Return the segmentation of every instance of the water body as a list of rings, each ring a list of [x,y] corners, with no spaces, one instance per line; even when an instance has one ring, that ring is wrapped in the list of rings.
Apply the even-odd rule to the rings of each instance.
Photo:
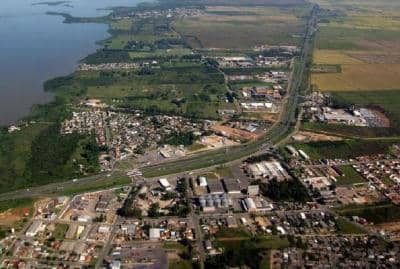
[[[109,36],[107,32],[108,26],[103,24],[63,24],[63,17],[46,15],[46,11],[52,11],[69,13],[75,16],[98,16],[105,15],[110,12],[101,9],[116,6],[134,6],[144,0],[72,0],[67,3],[58,5],[32,5],[33,3],[42,2],[42,0],[1,0],[0,5],[0,125],[8,125],[29,114],[32,105],[51,101],[52,95],[43,91],[43,82],[51,78],[69,74],[76,68],[78,61],[98,48],[96,41],[104,39]],[[56,0],[44,1],[49,2],[59,2]]]

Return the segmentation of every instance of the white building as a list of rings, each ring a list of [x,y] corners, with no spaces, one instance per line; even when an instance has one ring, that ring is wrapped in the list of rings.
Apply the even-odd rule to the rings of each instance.
[[[208,183],[207,185],[207,181],[206,177],[202,176],[201,176],[198,178],[199,182],[199,186],[203,187],[207,187]]]
[[[44,231],[45,227],[41,221],[36,221],[32,223],[32,224],[29,228],[26,233],[26,236],[31,237],[37,236],[36,235],[37,233],[41,231]]]
[[[244,198],[243,205],[246,211],[251,212],[256,212],[257,210],[256,204],[255,203],[253,199],[251,198],[246,198],[245,200]]]
[[[161,230],[158,228],[150,228],[149,231],[149,239],[152,240],[156,240],[160,239],[161,235]]]
[[[168,191],[172,189],[171,185],[167,179],[165,178],[161,178],[160,180],[159,178],[159,182],[162,187],[166,190]]]

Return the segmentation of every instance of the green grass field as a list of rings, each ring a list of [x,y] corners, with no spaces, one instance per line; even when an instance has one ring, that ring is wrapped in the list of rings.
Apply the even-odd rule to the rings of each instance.
[[[88,79],[86,96],[89,98],[98,98],[112,104],[112,99],[119,99],[118,106],[130,109],[139,109],[151,113],[158,113],[179,114],[191,117],[200,118],[210,118],[214,119],[218,117],[217,112],[218,108],[231,108],[234,104],[226,104],[222,98],[226,95],[226,87],[222,74],[213,68],[198,64],[185,64],[181,65],[172,65],[172,67],[165,67],[158,70],[153,70],[147,74],[142,74],[137,70],[126,72],[111,72],[93,73],[92,77]]]
[[[371,47],[369,42],[377,43],[381,40],[396,42],[400,41],[400,31],[396,30],[390,30],[363,29],[358,29],[356,28],[327,25],[328,26],[321,26],[318,34],[316,43],[318,49],[345,50],[374,50]]]
[[[55,225],[55,229],[52,235],[56,240],[63,240],[65,237],[65,235],[69,227],[69,225],[67,224],[61,224],[59,223]]]
[[[129,52],[129,55],[131,59],[150,59],[166,57],[180,57],[186,55],[190,55],[192,52],[192,50],[185,48],[171,48],[173,49],[159,50],[147,52],[138,52],[140,51],[134,52]]]
[[[11,209],[24,207],[31,206],[33,205],[34,201],[35,200],[27,198],[25,199],[13,199],[5,201],[0,201],[0,213],[8,210]]]
[[[339,168],[344,174],[344,176],[340,176],[336,177],[337,180],[336,185],[340,186],[349,185],[360,183],[366,183],[366,181],[353,167],[349,166],[340,166]]]
[[[56,191],[52,194],[57,195],[73,195],[81,193],[90,191],[94,191],[104,189],[115,188],[125,186],[131,183],[131,182],[130,178],[126,177],[122,177],[115,179],[111,179],[104,177],[106,178],[96,181],[98,182],[92,183],[80,183],[74,186],[70,187],[68,187],[62,190]]]
[[[34,124],[15,133],[10,134],[6,133],[0,134],[0,190],[9,190],[10,186],[17,186],[24,183],[24,179],[23,179],[27,172],[27,163],[31,156],[31,143],[40,132],[46,128],[47,124]]]
[[[255,244],[257,248],[264,249],[279,249],[287,247],[290,245],[287,239],[283,237],[275,236],[261,236],[256,239],[256,240]],[[242,239],[238,239],[232,238],[232,240],[218,240],[217,238],[217,245],[226,249],[232,249],[236,248],[242,243],[245,241],[251,239],[243,237]]]
[[[400,139],[390,139],[386,140],[353,140],[335,141],[333,142],[329,141],[313,142],[305,144],[293,144],[298,149],[302,149],[309,155],[311,159],[315,160],[325,158],[331,159],[338,158],[344,158],[342,159],[352,158],[365,155],[378,154],[385,153],[389,153],[390,146],[400,142]]]
[[[366,231],[352,222],[344,218],[341,217],[336,220],[336,223],[339,235],[340,234],[365,234],[366,232]]]
[[[341,208],[335,209],[340,215],[348,217],[357,216],[364,218],[369,222],[373,222],[374,224],[378,224],[387,222],[400,221],[400,207],[397,206],[390,203],[380,203],[382,204],[364,205],[351,205],[345,206]]]

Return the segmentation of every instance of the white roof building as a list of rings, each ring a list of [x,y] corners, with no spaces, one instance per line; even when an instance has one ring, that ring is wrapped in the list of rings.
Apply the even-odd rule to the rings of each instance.
[[[171,185],[167,179],[166,178],[162,178],[158,180],[160,181],[159,182],[162,187],[167,190],[171,190]]]
[[[255,203],[253,199],[251,198],[247,198],[245,199],[244,200],[244,205],[245,209],[249,212],[252,212],[257,211],[257,208]]]
[[[45,227],[44,227],[42,222],[40,221],[36,221],[32,223],[32,224],[29,228],[26,233],[26,236],[32,237],[36,236],[37,233],[44,230]]]
[[[158,228],[150,228],[149,231],[149,239],[152,240],[158,240],[161,236],[161,230]]]
[[[207,185],[207,181],[206,177],[202,176],[201,176],[198,178],[199,182],[199,186],[203,187],[207,187],[208,183]]]

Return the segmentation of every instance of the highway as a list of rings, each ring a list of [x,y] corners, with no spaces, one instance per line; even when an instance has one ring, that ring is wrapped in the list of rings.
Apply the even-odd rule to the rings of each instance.
[[[199,170],[204,169],[218,165],[239,161],[255,154],[259,154],[280,141],[286,137],[290,132],[292,125],[294,125],[299,98],[299,94],[301,90],[301,84],[305,74],[307,61],[312,51],[312,46],[314,34],[314,30],[316,27],[316,9],[314,8],[310,16],[307,27],[298,66],[295,65],[289,87],[289,94],[283,107],[278,121],[268,130],[266,134],[259,139],[242,145],[205,152],[189,156],[176,160],[155,165],[139,167],[143,173],[145,177],[150,178],[166,175],[170,175],[195,170]],[[21,198],[30,198],[43,196],[56,195],[69,188],[77,187],[92,184],[111,182],[113,180],[125,176],[125,171],[114,170],[110,175],[103,173],[79,179],[78,182],[68,181],[59,182],[32,188],[18,190],[6,193],[0,194],[0,201]]]

